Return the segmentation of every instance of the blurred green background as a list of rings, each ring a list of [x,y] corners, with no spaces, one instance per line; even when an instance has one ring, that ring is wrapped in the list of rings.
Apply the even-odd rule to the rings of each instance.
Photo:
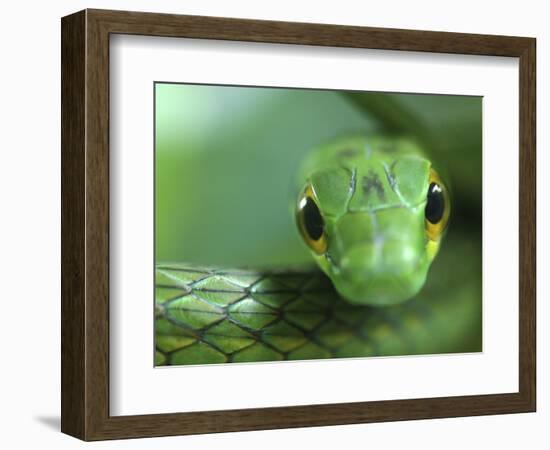
[[[295,228],[291,205],[295,198],[296,173],[305,154],[317,145],[346,133],[372,133],[385,128],[384,117],[405,119],[408,133],[415,134],[415,127],[420,123],[430,136],[428,153],[446,167],[453,193],[453,216],[450,233],[459,227],[461,233],[471,233],[472,239],[481,240],[481,133],[482,101],[481,97],[402,94],[342,93],[334,91],[156,83],[155,87],[156,165],[156,235],[156,262],[184,261],[193,264],[236,267],[256,267],[310,264],[310,256],[301,243]],[[394,110],[384,111],[382,106],[391,101]]]

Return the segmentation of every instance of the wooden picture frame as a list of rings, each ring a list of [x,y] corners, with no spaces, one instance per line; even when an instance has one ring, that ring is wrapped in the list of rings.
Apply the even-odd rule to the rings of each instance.
[[[535,325],[536,272],[535,52],[536,41],[532,38],[281,22],[99,10],[86,10],[62,18],[62,409],[61,427],[63,432],[85,440],[94,440],[299,427],[524,412],[535,411],[536,400]],[[520,100],[519,104],[520,130],[519,151],[520,168],[519,215],[519,391],[512,393],[333,404],[128,416],[109,416],[109,38],[110,34],[127,34],[259,42],[459,54],[519,57]]]

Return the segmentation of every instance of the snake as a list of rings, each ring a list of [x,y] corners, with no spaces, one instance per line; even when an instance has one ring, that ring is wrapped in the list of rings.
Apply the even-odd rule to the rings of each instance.
[[[458,228],[450,231],[452,194],[443,174],[420,140],[394,131],[389,133],[354,133],[339,137],[312,149],[301,164],[295,183],[295,198],[288,212],[295,217],[295,230],[310,253],[315,268],[283,268],[261,269],[193,266],[184,262],[157,262],[155,269],[155,366],[166,366],[270,361],[472,352],[481,350],[481,279],[480,240]]]

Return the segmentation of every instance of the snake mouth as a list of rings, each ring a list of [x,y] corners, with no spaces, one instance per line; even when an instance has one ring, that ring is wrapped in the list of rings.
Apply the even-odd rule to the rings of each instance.
[[[327,273],[339,293],[351,303],[376,305],[381,306],[396,304],[408,300],[417,294],[424,284],[429,266],[429,262],[413,244],[397,240],[375,243],[367,243],[350,249],[338,261],[331,255],[327,253],[326,257],[330,267]]]
[[[342,297],[352,304],[379,306],[388,306],[398,304],[406,301],[418,294],[424,284],[426,278],[427,272],[418,271],[406,274],[364,274],[363,279],[358,282],[357,277],[353,277],[353,281],[344,276],[332,278],[332,280],[336,289]]]

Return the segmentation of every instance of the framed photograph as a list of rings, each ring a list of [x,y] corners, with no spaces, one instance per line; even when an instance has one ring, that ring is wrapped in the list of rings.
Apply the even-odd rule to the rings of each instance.
[[[93,440],[389,421],[535,411],[535,221],[535,38],[530,38],[97,10],[87,10],[62,18],[62,431],[85,440]]]

